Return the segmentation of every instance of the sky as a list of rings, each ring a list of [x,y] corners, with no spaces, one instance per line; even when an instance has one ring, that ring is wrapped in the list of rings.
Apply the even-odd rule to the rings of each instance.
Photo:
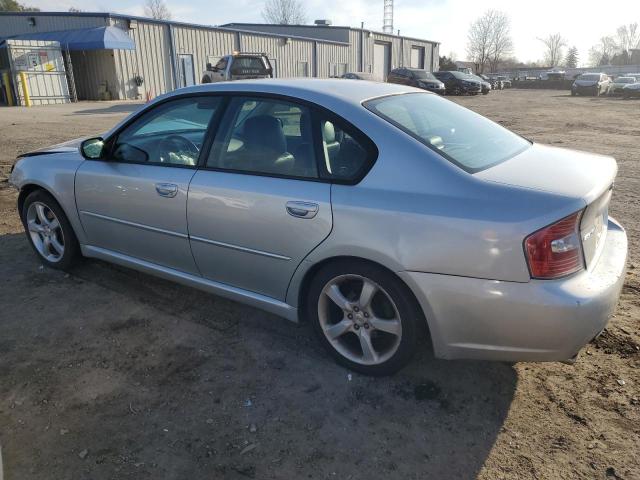
[[[466,60],[466,38],[469,25],[489,8],[505,11],[510,18],[514,52],[517,58],[523,61],[539,61],[543,59],[544,45],[537,39],[559,31],[567,40],[569,45],[578,47],[580,65],[588,60],[588,50],[604,35],[615,35],[617,27],[625,23],[640,22],[640,0],[624,0],[608,3],[586,0],[486,0],[482,1],[456,0],[394,0],[394,28],[404,35],[441,42],[440,54],[449,56],[452,52],[457,60]],[[241,23],[255,23],[264,21],[261,16],[264,0],[165,0],[175,20],[210,25],[217,25],[234,22]],[[302,0],[310,23],[315,19],[325,18],[332,20],[333,24],[359,27],[361,22],[365,22],[365,29],[382,30],[383,0]],[[106,11],[136,15],[143,15],[144,0],[21,0],[21,3],[39,8],[44,11],[65,10],[72,6],[85,11]]]

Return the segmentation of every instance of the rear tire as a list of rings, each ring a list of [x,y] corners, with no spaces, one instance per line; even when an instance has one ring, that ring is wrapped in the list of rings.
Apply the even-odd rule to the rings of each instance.
[[[29,242],[41,261],[49,267],[62,270],[66,270],[72,267],[81,256],[78,241],[65,213],[55,199],[47,192],[43,190],[36,190],[28,195],[25,200],[20,215]]]
[[[306,316],[311,322],[315,333],[321,343],[340,365],[365,375],[380,376],[391,375],[405,366],[414,354],[421,332],[420,326],[424,319],[422,312],[410,291],[395,275],[374,264],[359,260],[345,260],[328,264],[320,269],[311,281],[306,300]]]

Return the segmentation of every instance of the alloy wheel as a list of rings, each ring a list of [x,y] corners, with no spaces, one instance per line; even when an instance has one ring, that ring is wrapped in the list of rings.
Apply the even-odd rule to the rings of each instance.
[[[368,278],[359,275],[347,274],[333,278],[324,286],[318,302],[318,315],[321,328],[326,338],[335,350],[347,359],[362,365],[377,365],[383,363],[393,356],[398,349],[402,335],[402,323],[397,307],[388,293],[379,285]]]
[[[65,241],[63,231],[60,222],[52,209],[42,202],[33,202],[29,207],[27,211],[26,220],[28,231],[34,246],[40,255],[48,261],[54,263],[58,262],[62,259],[65,249]]]

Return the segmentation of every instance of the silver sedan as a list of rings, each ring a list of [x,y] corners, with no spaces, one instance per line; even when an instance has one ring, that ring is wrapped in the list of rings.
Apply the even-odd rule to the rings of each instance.
[[[324,347],[344,366],[366,374],[389,375],[407,363],[420,343],[430,342],[437,357],[524,361],[569,361],[604,328],[615,307],[624,278],[627,249],[626,231],[607,214],[618,166],[613,158],[535,144],[448,100],[412,87],[361,80],[260,80],[189,87],[158,98],[102,136],[23,155],[15,165],[10,180],[20,191],[18,208],[30,243],[45,265],[66,270],[84,255],[120,264],[261,308],[294,321],[310,321]]]

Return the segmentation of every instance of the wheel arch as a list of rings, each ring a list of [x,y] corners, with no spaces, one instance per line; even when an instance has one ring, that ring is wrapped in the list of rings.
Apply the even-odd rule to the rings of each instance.
[[[65,215],[78,242],[81,238],[78,234],[78,229],[74,222],[75,218],[74,216],[69,214],[65,205],[58,196],[54,193],[53,189],[49,188],[46,186],[36,182],[31,181],[21,186],[18,196],[17,207],[20,218],[22,221],[22,214],[25,201],[28,196],[35,191],[42,190],[53,198]]]
[[[424,332],[420,332],[427,335],[431,344],[433,342],[429,320],[429,316],[419,301],[411,286],[392,269],[379,262],[374,261],[366,258],[352,255],[330,256],[310,265],[303,273],[302,277],[298,282],[294,292],[288,292],[287,299],[296,301],[300,319],[303,319],[303,313],[306,307],[306,293],[313,278],[320,269],[329,264],[346,261],[357,261],[370,264],[382,269],[393,276],[408,293],[416,309],[422,316],[422,320],[420,323],[424,328]]]

